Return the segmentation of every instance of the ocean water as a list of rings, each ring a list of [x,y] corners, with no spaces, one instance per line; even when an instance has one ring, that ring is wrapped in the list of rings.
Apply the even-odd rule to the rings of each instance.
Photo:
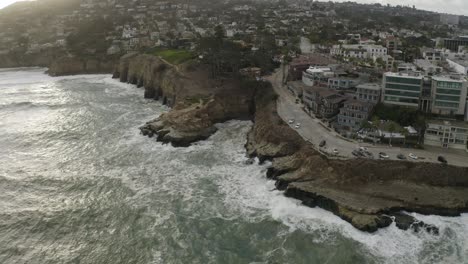
[[[299,201],[284,197],[265,176],[268,165],[247,165],[243,146],[252,123],[247,121],[232,121],[218,125],[219,131],[209,139],[187,148],[174,148],[140,135],[137,127],[169,109],[154,101],[143,99],[143,91],[131,85],[120,83],[106,75],[93,75],[52,78],[44,74],[44,68],[0,70],[0,263],[273,263],[468,263],[468,215],[454,218],[416,215],[424,221],[440,227],[440,236],[399,230],[393,225],[372,234],[362,232],[327,211],[302,206]]]

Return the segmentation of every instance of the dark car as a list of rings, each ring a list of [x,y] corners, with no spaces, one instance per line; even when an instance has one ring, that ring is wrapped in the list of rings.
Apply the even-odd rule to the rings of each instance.
[[[324,147],[326,145],[326,141],[324,140],[322,140],[319,145],[319,147]]]
[[[438,156],[438,161],[442,163],[447,164],[447,162],[446,158],[442,156]]]
[[[397,157],[398,159],[402,160],[406,160],[406,157],[402,154],[398,154]]]
[[[352,156],[353,155],[357,157],[362,157],[362,153],[361,152],[357,150],[353,150],[352,152]]]

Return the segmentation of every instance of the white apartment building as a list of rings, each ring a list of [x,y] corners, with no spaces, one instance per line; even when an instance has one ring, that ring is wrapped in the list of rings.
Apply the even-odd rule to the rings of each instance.
[[[331,68],[327,67],[311,67],[302,73],[302,80],[305,85],[308,86],[314,86],[321,82],[326,84],[327,82],[328,84],[328,79],[334,77],[334,73]]]
[[[387,59],[387,48],[380,45],[363,45],[356,44],[352,45],[333,45],[330,51],[330,55],[335,56],[342,56],[346,58],[371,59],[381,58],[385,60]]]
[[[425,133],[424,140],[425,145],[440,147],[445,148],[465,150],[468,151],[467,147],[468,141],[468,123],[464,122],[448,121],[436,120],[432,120],[428,122],[428,126]]]
[[[442,61],[443,57],[443,53],[441,50],[431,49],[424,49],[422,53],[424,59],[429,61],[431,62],[435,62]]]

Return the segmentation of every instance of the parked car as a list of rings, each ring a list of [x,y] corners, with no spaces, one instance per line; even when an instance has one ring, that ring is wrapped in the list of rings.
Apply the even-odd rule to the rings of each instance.
[[[296,121],[294,119],[290,119],[288,122],[290,124],[292,124]]]
[[[387,153],[381,152],[380,151],[379,156],[381,159],[389,159],[390,158],[389,155],[385,154]]]
[[[414,160],[417,160],[418,158],[415,154],[411,153],[407,156]]]
[[[338,149],[334,148],[332,151],[332,152],[334,155],[338,155],[339,153]]]
[[[295,127],[297,129],[301,128],[300,127],[300,124],[296,124]]]
[[[402,154],[398,154],[397,157],[398,159],[402,160],[406,160],[406,157]]]
[[[324,147],[326,145],[326,141],[324,140],[322,140],[319,145],[319,147]]]
[[[444,164],[447,164],[448,163],[445,157],[443,156],[438,156],[438,161]]]
[[[367,151],[369,150],[365,147],[359,147],[359,150],[362,151]]]

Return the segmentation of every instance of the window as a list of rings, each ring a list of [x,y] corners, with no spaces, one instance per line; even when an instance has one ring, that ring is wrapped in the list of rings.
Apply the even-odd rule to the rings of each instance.
[[[389,89],[407,90],[414,91],[420,91],[420,87],[418,86],[413,86],[401,84],[398,84],[386,83],[386,88]]]
[[[435,104],[435,106],[442,107],[458,108],[459,106],[459,104],[457,103],[452,103],[446,102],[436,101]]]
[[[437,90],[436,88],[436,93],[439,94],[458,95],[461,95],[461,90],[444,89],[442,89],[438,88]]]
[[[401,91],[400,91],[389,90],[385,91],[385,94],[400,96],[410,97],[414,97],[419,98],[419,92],[415,92]]]
[[[420,85],[422,81],[422,79],[405,78],[393,77],[386,77],[386,81],[388,82],[397,83],[412,84],[416,85]]]
[[[457,96],[441,95],[436,95],[436,99],[438,100],[442,100],[455,102],[459,102],[459,97]]]

